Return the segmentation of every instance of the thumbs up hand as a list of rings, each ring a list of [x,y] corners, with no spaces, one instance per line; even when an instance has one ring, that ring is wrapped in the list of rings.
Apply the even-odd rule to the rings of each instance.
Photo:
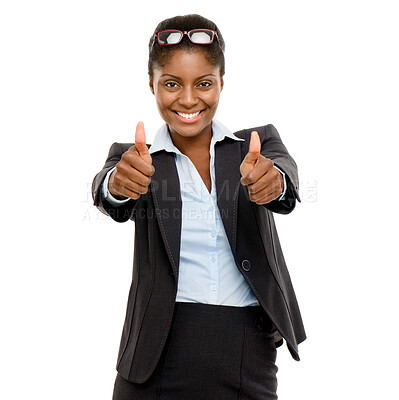
[[[117,164],[109,179],[108,188],[111,194],[116,197],[123,196],[138,200],[141,194],[147,193],[151,178],[155,170],[152,164],[152,159],[147,147],[144,126],[143,122],[139,122],[136,128],[135,139],[135,144],[128,149],[122,156],[120,161]]]
[[[249,151],[240,165],[241,183],[245,186],[247,186],[250,199],[252,201],[259,205],[268,203],[280,196],[283,190],[284,186],[283,176],[277,169],[273,167],[273,161],[260,154],[261,145],[259,136],[257,132],[253,131],[251,134],[251,138],[249,147]]]

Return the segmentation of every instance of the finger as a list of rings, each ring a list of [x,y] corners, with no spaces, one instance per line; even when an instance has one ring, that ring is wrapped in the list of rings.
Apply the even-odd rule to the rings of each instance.
[[[149,156],[149,153],[148,148],[146,144],[146,138],[145,134],[144,125],[142,121],[140,121],[137,125],[135,135],[135,146],[140,156],[143,157]]]
[[[132,169],[135,169],[147,176],[152,176],[155,171],[154,166],[153,168],[152,162],[144,159],[135,152],[128,151],[123,154],[122,159],[117,165],[119,169],[124,171],[128,177]],[[151,157],[148,153],[149,159]]]
[[[132,191],[126,188],[122,188],[121,191],[122,192],[121,195],[123,196],[137,200],[140,196],[140,194]]]
[[[259,135],[257,131],[253,131],[252,133],[251,131],[251,138],[249,146],[249,151],[246,156],[246,162],[254,164],[257,160],[259,156],[260,152],[260,140]]]
[[[251,139],[249,147],[249,152],[255,156],[255,154],[257,158],[260,152],[261,145],[259,135],[257,131],[253,131],[252,133],[251,131]]]
[[[115,196],[122,196],[134,199],[139,199],[137,198],[141,195],[139,193],[135,192],[132,191],[119,183],[120,179],[119,178],[115,179],[110,179],[110,180],[108,184],[109,186],[109,191]],[[116,173],[115,176],[117,176]]]
[[[249,146],[249,150],[240,166],[240,171],[242,176],[245,176],[251,171],[259,157],[260,151],[260,141],[258,133],[254,130],[251,134],[251,138]]]
[[[249,186],[254,193],[258,191],[274,182],[280,184],[280,175],[279,171],[273,167],[273,163],[270,159],[266,159],[258,162],[254,168],[249,173],[246,177],[242,177],[241,180],[243,184]]]
[[[144,174],[138,170],[131,168],[128,174],[123,176],[125,176],[130,181],[142,186],[147,186],[151,183],[151,178],[147,175]]]
[[[133,192],[139,194],[144,194],[148,192],[149,187],[145,184],[144,186],[130,180],[126,179],[122,184],[118,185],[118,186],[116,190],[123,193],[129,192]],[[115,185],[115,181],[113,185],[114,187]]]
[[[120,172],[116,172],[114,178],[112,182],[112,188],[119,193],[123,195],[127,196],[126,191],[130,191],[134,192],[138,194],[145,194],[148,190],[148,186],[151,181],[149,177],[143,175],[139,171],[135,170],[133,174],[129,177],[124,174]]]
[[[276,186],[275,184],[271,184],[264,188],[263,188],[257,192],[251,192],[250,186],[249,188],[248,188],[250,200],[257,203],[258,204],[264,204],[269,202],[277,198],[281,195],[282,191],[280,187]]]
[[[281,194],[271,193],[255,201],[256,204],[261,205],[269,203],[277,199],[280,195]]]

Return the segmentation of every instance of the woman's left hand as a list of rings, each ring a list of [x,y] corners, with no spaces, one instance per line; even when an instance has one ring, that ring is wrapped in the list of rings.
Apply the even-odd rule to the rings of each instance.
[[[240,166],[241,182],[244,186],[247,186],[250,200],[260,205],[269,203],[280,196],[284,187],[284,182],[282,174],[277,169],[273,167],[274,164],[272,160],[267,158],[260,154],[260,150],[261,146],[258,132],[254,131],[251,134],[251,138],[248,152]]]

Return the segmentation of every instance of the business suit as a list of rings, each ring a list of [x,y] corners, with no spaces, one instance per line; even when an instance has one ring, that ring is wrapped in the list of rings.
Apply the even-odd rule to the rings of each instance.
[[[284,337],[293,357],[298,360],[297,344],[306,338],[299,310],[279,242],[271,211],[287,214],[293,210],[298,194],[296,164],[287,151],[274,127],[268,125],[234,133],[238,138],[245,138],[245,143],[227,139],[215,145],[215,163],[217,199],[219,210],[237,267],[244,276],[259,302],[276,327],[275,339],[278,346]],[[155,170],[148,193],[117,208],[113,207],[102,194],[101,186],[106,174],[120,159],[122,155],[132,144],[113,143],[104,168],[93,180],[93,203],[103,212],[120,223],[132,218],[135,222],[135,249],[133,267],[133,282],[130,290],[125,322],[123,329],[117,365],[118,373],[127,380],[138,383],[145,382],[154,370],[165,345],[173,315],[178,280],[181,224],[181,203],[179,182],[173,154],[163,151],[152,154],[152,160]],[[273,160],[277,166],[285,172],[288,186],[284,200],[272,202],[261,207],[249,200],[247,190],[240,182],[239,167],[248,149],[251,130],[257,130],[262,144],[261,154]]]

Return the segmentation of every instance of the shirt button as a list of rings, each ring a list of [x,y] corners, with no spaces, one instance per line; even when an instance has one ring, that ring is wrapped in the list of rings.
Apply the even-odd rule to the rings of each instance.
[[[241,264],[241,265],[243,269],[243,270],[248,272],[251,268],[251,265],[250,261],[247,260],[243,260]]]
[[[215,262],[216,261],[216,257],[214,256],[212,256],[211,259],[212,262]]]
[[[216,235],[215,231],[212,231],[211,233],[211,237],[214,238]]]
[[[213,206],[209,206],[209,211],[213,211],[214,209],[214,207]]]
[[[212,291],[216,291],[216,286],[214,285],[212,285],[211,288]]]

